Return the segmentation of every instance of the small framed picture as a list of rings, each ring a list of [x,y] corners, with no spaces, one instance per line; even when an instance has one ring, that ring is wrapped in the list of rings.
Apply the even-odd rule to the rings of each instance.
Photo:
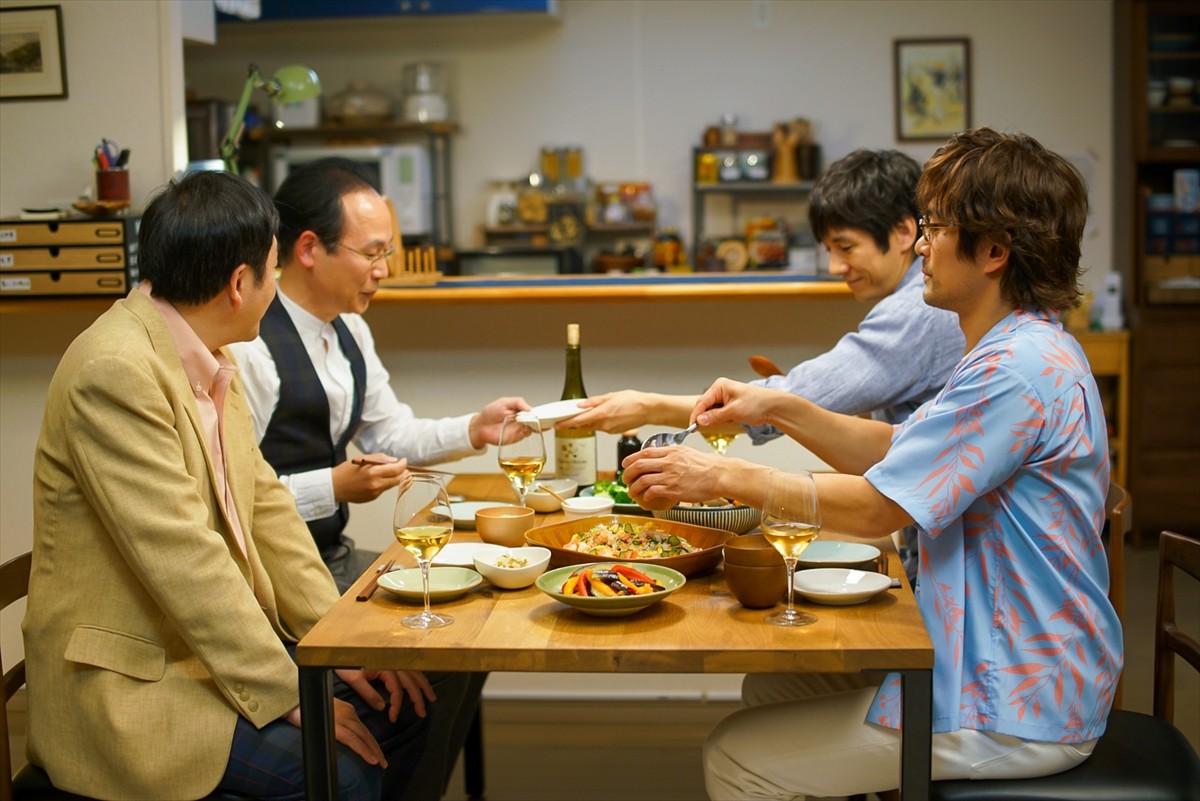
[[[0,100],[62,99],[67,97],[67,83],[63,42],[61,6],[0,7]]]
[[[895,73],[895,103],[896,137],[899,142],[940,141],[971,126],[970,44],[967,38],[947,39],[903,39],[894,41]]]

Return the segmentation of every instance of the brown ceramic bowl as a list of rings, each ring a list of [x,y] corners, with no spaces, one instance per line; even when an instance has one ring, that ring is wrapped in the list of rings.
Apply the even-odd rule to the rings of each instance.
[[[643,563],[660,565],[671,568],[689,577],[711,570],[721,561],[722,545],[735,536],[730,532],[667,520],[650,519],[635,515],[605,515],[533,527],[524,534],[529,544],[548,548],[551,552],[550,567],[554,568],[569,565],[616,561],[634,564]],[[575,533],[587,531],[596,525],[613,521],[640,526],[650,526],[653,530],[675,535],[701,550],[684,555],[663,558],[639,559],[604,557],[562,548]]]
[[[782,569],[784,565],[783,558],[767,541],[762,534],[735,536],[724,544],[724,560],[726,564],[734,564],[752,567],[778,567]]]
[[[755,609],[772,607],[786,598],[786,570],[781,558],[778,566],[748,566],[726,562],[723,569],[726,583],[732,593],[742,606]]]
[[[511,548],[525,545],[525,533],[534,524],[535,512],[532,508],[520,506],[499,506],[477,509],[475,516],[475,526],[482,542]]]

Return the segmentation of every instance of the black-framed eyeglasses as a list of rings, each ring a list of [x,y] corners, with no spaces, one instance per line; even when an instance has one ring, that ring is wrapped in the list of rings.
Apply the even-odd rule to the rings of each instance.
[[[389,244],[384,250],[374,254],[369,253],[359,250],[339,241],[339,246],[368,260],[369,267],[373,268],[381,261],[385,261],[393,256],[397,250],[396,246]]]
[[[948,223],[931,223],[923,216],[918,219],[918,227],[922,235],[927,242],[932,242],[934,235],[938,230],[953,227],[953,225]]]

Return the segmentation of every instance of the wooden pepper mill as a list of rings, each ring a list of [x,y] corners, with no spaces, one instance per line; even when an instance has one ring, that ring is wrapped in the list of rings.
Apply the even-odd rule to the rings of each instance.
[[[775,149],[772,178],[772,183],[797,183],[800,179],[797,157],[797,148],[808,140],[811,126],[806,119],[797,118],[789,122],[775,124],[773,134]]]

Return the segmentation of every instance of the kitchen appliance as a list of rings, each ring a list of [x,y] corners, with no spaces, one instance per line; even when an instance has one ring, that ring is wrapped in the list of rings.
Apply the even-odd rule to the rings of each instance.
[[[445,73],[441,64],[429,62],[419,62],[404,66],[402,73],[402,82],[405,95],[404,108],[404,116],[406,120],[414,122],[428,122],[445,121],[448,117],[448,104],[446,98]]]
[[[356,162],[367,168],[381,194],[389,198],[394,206],[400,228],[399,234],[405,237],[427,235],[432,231],[432,191],[431,174],[427,150],[418,145],[378,145],[373,146],[285,147],[272,148],[271,192],[276,191],[290,171],[299,165],[327,157],[342,157]]]
[[[524,247],[506,246],[471,249],[459,249],[456,253],[456,260],[449,266],[448,273],[463,276],[539,275],[552,275],[569,272],[570,260],[566,258],[564,249],[554,248]]]

